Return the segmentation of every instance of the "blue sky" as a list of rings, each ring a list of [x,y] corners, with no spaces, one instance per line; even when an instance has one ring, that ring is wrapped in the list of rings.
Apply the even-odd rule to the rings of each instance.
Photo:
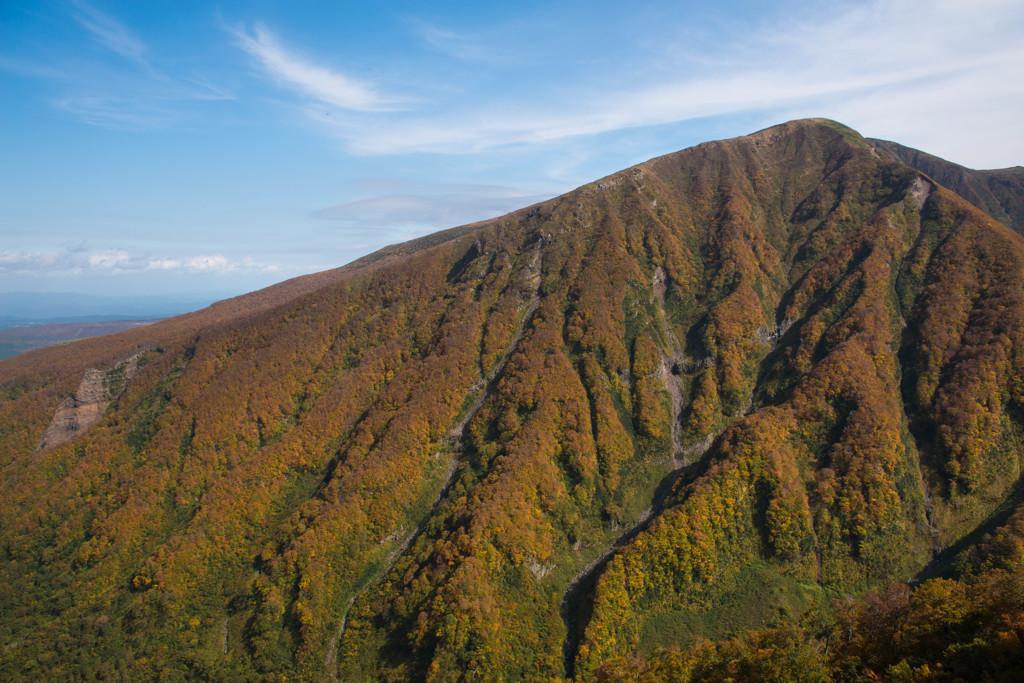
[[[0,291],[70,291],[88,294],[223,296],[262,287],[292,276],[342,265],[381,246],[528,205],[657,155],[709,140],[740,135],[793,118],[827,115],[868,135],[898,141],[978,169],[1024,164],[1024,5],[1017,0],[846,2],[787,0],[780,2],[643,2],[562,1],[499,3],[409,2],[225,2],[66,0],[35,2],[3,0],[0,17]]]

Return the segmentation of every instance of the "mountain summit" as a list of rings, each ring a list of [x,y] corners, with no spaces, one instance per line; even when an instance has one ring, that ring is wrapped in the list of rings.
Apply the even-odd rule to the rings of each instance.
[[[391,247],[340,269],[302,278],[146,327],[0,361],[0,534],[5,554],[0,570],[0,670],[8,680],[68,679],[381,680],[546,680],[607,674],[625,656],[787,624],[837,598],[943,572],[1016,511],[1024,443],[1024,240],[1016,232],[1021,186],[993,181],[981,209],[914,165],[905,147],[868,139],[832,120],[805,120],[660,157],[507,216]],[[79,395],[91,397],[82,419],[67,417]]]

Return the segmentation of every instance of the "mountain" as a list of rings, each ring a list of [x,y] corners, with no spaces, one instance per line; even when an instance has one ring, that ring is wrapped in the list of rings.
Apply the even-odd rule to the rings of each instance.
[[[1019,233],[1024,234],[1024,168],[1017,166],[1011,168],[994,170],[972,170],[918,150],[887,141],[871,139],[867,140],[878,152],[924,173]]]
[[[1020,469],[1024,446],[1024,238],[887,147],[831,120],[804,120],[660,157],[507,216],[391,247],[340,269],[301,278],[149,326],[0,360],[0,539],[0,670],[7,679],[395,680],[644,679],[737,676],[736,661],[809,667],[851,680],[877,670],[906,676],[1018,664],[1024,609],[1013,581],[1024,575]],[[903,659],[870,645],[906,624]],[[912,595],[892,582],[921,581],[938,574]],[[780,677],[752,664],[752,679]]]

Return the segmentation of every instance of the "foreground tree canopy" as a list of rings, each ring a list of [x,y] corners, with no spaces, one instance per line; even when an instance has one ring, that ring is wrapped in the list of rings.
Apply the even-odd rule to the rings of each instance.
[[[661,157],[508,216],[384,250],[344,268],[289,282],[145,328],[41,350],[0,362],[0,671],[5,679],[214,680],[589,680],[949,679],[977,670],[994,679],[1019,666],[1024,622],[1020,469],[1024,448],[1024,239],[1010,229],[1021,204],[1022,169],[979,174],[927,156],[931,174],[958,172],[989,203],[978,208],[912,166],[927,155],[868,139],[833,121],[800,121]]]

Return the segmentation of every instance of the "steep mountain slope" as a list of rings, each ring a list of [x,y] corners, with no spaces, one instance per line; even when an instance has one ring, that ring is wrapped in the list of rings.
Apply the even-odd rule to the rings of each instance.
[[[607,659],[700,636],[723,637],[788,618],[829,598],[913,577],[941,550],[1014,510],[1024,438],[1024,239],[967,202],[834,121],[800,121],[655,159],[515,214],[384,251],[351,266],[127,333],[0,362],[2,482],[0,529],[5,555],[0,577],[0,669],[9,678],[285,677],[384,680],[585,677]],[[65,444],[36,450],[62,398],[74,393],[89,367],[111,372],[140,352],[135,371],[97,423]]]
[[[999,221],[1007,225],[1019,233],[1024,234],[1024,170],[1021,166],[992,170],[976,170],[967,168],[921,151],[888,141],[869,139],[869,143],[879,152],[926,174],[942,185],[952,190]]]

